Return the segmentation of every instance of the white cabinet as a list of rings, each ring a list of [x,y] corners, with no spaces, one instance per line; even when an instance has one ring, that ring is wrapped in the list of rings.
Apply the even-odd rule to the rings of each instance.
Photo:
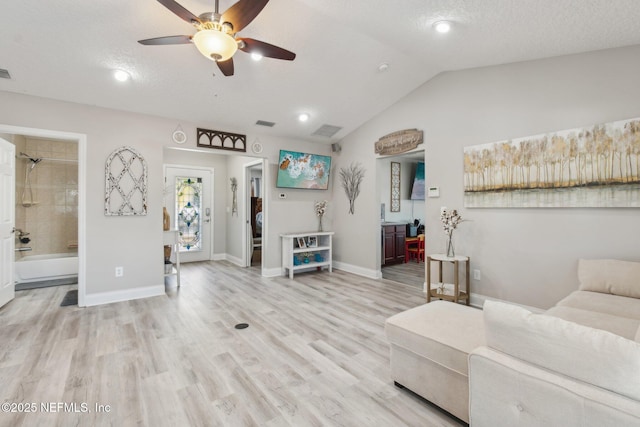
[[[177,287],[180,287],[180,264],[179,241],[179,234],[178,230],[168,230],[163,232],[163,246],[172,246],[172,253],[171,258],[173,259],[172,264],[166,264],[165,267],[164,277],[176,276]],[[167,269],[167,265],[171,265],[170,270],[165,270]]]
[[[332,237],[335,232],[304,232],[296,233],[282,234],[282,263],[283,275],[288,271],[289,278],[293,278],[294,272],[315,268],[319,270],[326,267],[330,273],[332,270]]]

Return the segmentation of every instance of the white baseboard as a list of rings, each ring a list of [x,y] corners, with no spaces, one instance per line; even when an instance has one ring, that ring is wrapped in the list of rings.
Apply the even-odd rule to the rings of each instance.
[[[93,293],[94,294],[86,293],[84,300],[86,307],[112,303],[116,302],[120,302],[163,295],[165,295],[165,289],[164,285],[159,285],[155,286],[152,286],[107,292]]]
[[[539,308],[515,303],[508,301],[486,296],[481,294],[471,293],[470,298],[469,305],[473,307],[482,309],[486,300],[501,302],[507,304],[516,305],[526,309],[534,313],[541,313],[545,311]],[[423,292],[426,298],[426,281],[423,284]]]
[[[507,304],[516,305],[521,307],[536,314],[543,313],[545,310],[535,307],[515,303],[508,301],[486,296],[484,295],[471,293],[470,305],[478,308],[482,308],[485,301],[489,300],[490,301],[494,301],[501,302]]]
[[[368,269],[337,261],[333,261],[333,268],[348,272],[354,274],[372,279],[381,279],[383,274],[379,271]]]
[[[276,267],[278,268],[263,268],[262,271],[262,276],[265,277],[277,277],[282,276],[284,275],[281,267]]]
[[[227,254],[225,256],[225,260],[226,260],[240,267],[245,267],[243,259]]]
[[[226,254],[224,253],[220,254],[220,253],[216,254],[213,254],[212,259],[214,261],[219,261],[226,260]]]

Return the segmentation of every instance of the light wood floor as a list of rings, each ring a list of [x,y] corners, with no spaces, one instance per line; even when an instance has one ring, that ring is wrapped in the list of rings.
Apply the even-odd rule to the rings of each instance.
[[[37,413],[0,413],[0,426],[318,426],[454,426],[465,425],[418,397],[394,386],[389,374],[389,349],[383,328],[386,317],[424,302],[421,289],[385,280],[371,280],[342,272],[298,274],[293,278],[261,278],[254,269],[239,269],[226,262],[183,264],[182,288],[165,296],[87,308],[58,307],[69,286],[19,291],[15,300],[0,310],[0,402],[37,403]],[[62,402],[88,405],[89,413],[42,413],[40,402]],[[110,405],[110,412],[95,412],[95,404]],[[239,331],[233,326],[244,321],[251,326]]]
[[[410,262],[397,264],[386,266],[381,269],[383,279],[390,280],[411,285],[420,289],[424,289],[425,277],[425,265],[424,261],[419,263],[412,259]]]

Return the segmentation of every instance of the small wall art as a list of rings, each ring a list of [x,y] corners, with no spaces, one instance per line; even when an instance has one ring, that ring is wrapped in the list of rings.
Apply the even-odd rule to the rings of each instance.
[[[206,148],[222,150],[246,152],[246,135],[206,129],[201,128],[197,128],[197,146]]]
[[[107,159],[105,166],[105,216],[147,215],[147,167],[145,159],[133,147],[120,147],[112,152]]]
[[[636,118],[533,136],[468,147],[464,148],[464,206],[468,208],[487,207],[640,207],[640,119]]]
[[[401,164],[398,162],[391,162],[390,181],[390,212],[400,212],[400,203],[401,171]]]

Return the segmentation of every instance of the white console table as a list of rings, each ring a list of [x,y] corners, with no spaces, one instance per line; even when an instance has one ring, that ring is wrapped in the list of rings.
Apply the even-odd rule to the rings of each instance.
[[[288,271],[289,278],[293,278],[294,272],[307,269],[314,268],[321,269],[325,267],[332,273],[332,237],[335,232],[303,232],[297,233],[281,234],[282,242],[282,263],[283,275]]]

